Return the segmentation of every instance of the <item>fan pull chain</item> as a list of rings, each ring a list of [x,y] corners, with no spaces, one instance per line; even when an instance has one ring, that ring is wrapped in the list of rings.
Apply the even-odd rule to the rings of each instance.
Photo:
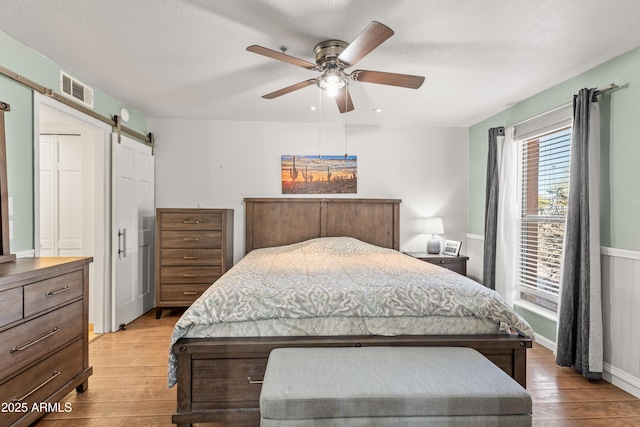
[[[318,91],[318,99],[319,99],[318,103],[319,107],[318,122],[318,155],[320,159],[322,158],[321,154],[322,152],[321,148],[322,144],[322,110],[323,112],[322,105],[322,91]]]
[[[349,95],[348,90],[348,86],[345,86],[345,114],[344,112],[345,118],[345,160],[348,156],[348,104]]]

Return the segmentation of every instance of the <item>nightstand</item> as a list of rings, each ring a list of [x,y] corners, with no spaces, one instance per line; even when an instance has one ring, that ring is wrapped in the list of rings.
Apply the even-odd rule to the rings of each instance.
[[[461,255],[457,256],[444,255],[440,254],[431,254],[424,252],[403,252],[406,254],[415,258],[443,267],[460,274],[466,276],[467,271],[466,264],[470,257]]]

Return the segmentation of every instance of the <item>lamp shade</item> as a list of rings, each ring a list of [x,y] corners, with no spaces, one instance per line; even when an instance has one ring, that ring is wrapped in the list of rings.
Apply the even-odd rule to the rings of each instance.
[[[423,221],[423,228],[422,232],[425,234],[431,234],[433,235],[444,234],[444,230],[442,218],[438,217],[434,217],[430,218],[425,218]]]

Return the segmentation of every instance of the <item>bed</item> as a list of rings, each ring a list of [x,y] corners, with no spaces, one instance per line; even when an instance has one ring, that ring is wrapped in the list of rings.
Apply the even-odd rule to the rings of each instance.
[[[284,347],[388,346],[462,346],[477,349],[522,385],[526,387],[526,349],[531,347],[533,333],[528,325],[494,292],[460,275],[399,253],[399,199],[346,199],[272,198],[268,199],[245,199],[245,257],[212,286],[184,313],[174,329],[169,365],[169,386],[177,385],[177,410],[171,421],[181,426],[202,422],[231,426],[259,426],[259,399],[261,382],[271,349]],[[449,301],[445,305],[434,301]]]

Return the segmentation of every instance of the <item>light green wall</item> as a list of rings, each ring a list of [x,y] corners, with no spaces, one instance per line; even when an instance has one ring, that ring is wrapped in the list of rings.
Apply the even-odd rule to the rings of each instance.
[[[10,243],[12,252],[33,249],[33,237],[34,233],[33,218],[33,107],[31,90],[21,85],[14,84],[0,76],[0,100],[9,104],[11,110],[5,113],[5,128],[7,159],[7,170],[8,192],[13,201],[13,214],[9,217],[13,224],[13,238]]]
[[[13,214],[10,219],[13,223],[13,238],[11,242],[11,252],[34,250],[34,226],[33,145],[33,97],[30,89],[1,74],[0,76],[0,100],[9,104],[12,110],[5,114],[8,182],[9,196],[13,198]],[[0,65],[37,83],[59,93],[59,77],[61,68],[53,62],[4,33],[0,30]],[[94,111],[106,117],[116,116],[124,105],[94,87]],[[147,118],[130,108],[130,119],[127,126],[143,134],[147,134]],[[81,77],[65,70],[64,71],[85,83],[91,85]]]
[[[536,334],[541,336],[552,342],[556,342],[557,331],[556,330],[556,321],[549,319],[548,317],[542,316],[518,304],[514,304],[514,310],[526,319]]]
[[[600,97],[601,119],[601,214],[601,246],[640,251],[640,227],[636,224],[640,214],[640,169],[638,165],[640,158],[640,72],[640,47],[530,98],[469,128],[469,166],[469,202],[468,233],[483,235],[484,229],[485,190],[488,128],[498,126],[508,126],[557,107],[571,102],[574,93],[584,87],[603,87],[613,82],[621,87]]]

